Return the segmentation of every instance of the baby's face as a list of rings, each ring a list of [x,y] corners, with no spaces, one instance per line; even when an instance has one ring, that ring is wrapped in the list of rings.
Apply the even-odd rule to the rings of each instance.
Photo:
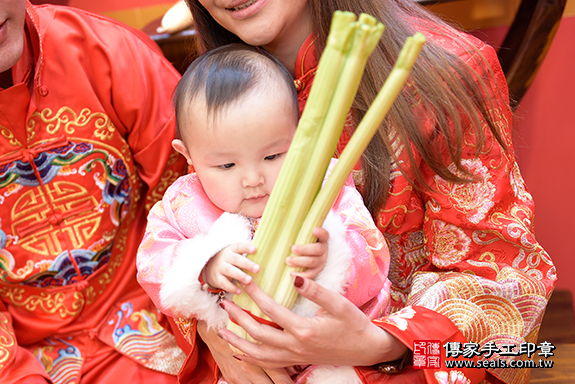
[[[227,212],[240,213],[248,217],[259,218],[262,214],[285,158],[297,125],[297,120],[293,108],[293,101],[288,97],[286,92],[260,92],[254,90],[231,105],[226,106],[216,118],[207,115],[204,102],[194,102],[189,109],[188,120],[182,126],[191,128],[183,140],[189,154],[189,161],[193,166],[207,195],[216,206]]]

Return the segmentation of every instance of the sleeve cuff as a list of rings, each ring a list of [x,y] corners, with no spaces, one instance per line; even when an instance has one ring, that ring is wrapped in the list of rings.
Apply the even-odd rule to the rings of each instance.
[[[199,235],[191,239],[182,240],[175,250],[174,260],[170,269],[166,271],[163,280],[160,290],[161,305],[169,309],[178,317],[192,318],[193,317],[206,321],[209,328],[224,328],[228,319],[227,313],[218,306],[219,296],[203,289],[200,280],[200,274],[207,262],[222,249],[234,243],[250,241],[250,229],[248,221],[242,215],[224,213],[213,225],[209,232],[204,235]]]
[[[343,294],[349,268],[351,264],[352,255],[352,251],[346,240],[346,228],[342,221],[337,215],[330,211],[327,216],[323,224],[323,228],[327,230],[329,234],[328,245],[328,252],[326,264],[322,270],[316,277],[314,281],[324,288],[337,293]],[[313,317],[320,307],[315,303],[301,296],[300,296],[292,309],[293,312],[304,317]]]
[[[440,376],[445,376],[445,373],[453,370],[445,366],[444,362],[446,358],[446,354],[443,345],[448,342],[455,342],[466,343],[468,342],[459,329],[445,316],[423,307],[415,306],[408,306],[397,312],[381,319],[373,320],[374,324],[388,332],[413,351],[414,341],[418,341],[439,340],[441,344],[441,357],[442,365],[440,369],[423,369],[427,382],[438,382]],[[457,368],[457,370],[467,378],[472,383],[479,383],[484,379],[486,373],[484,369],[470,368]]]

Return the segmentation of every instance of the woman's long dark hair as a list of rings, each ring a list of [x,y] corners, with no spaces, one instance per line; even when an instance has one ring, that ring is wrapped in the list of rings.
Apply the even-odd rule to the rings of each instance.
[[[471,126],[477,156],[485,145],[485,125],[502,147],[507,148],[495,123],[498,111],[503,107],[485,96],[500,91],[481,79],[491,70],[478,51],[462,36],[455,43],[465,47],[483,61],[484,74],[478,74],[460,58],[431,42],[425,44],[421,54],[411,73],[409,83],[400,94],[379,130],[362,156],[363,170],[362,194],[366,205],[374,218],[386,202],[389,192],[392,163],[396,164],[412,184],[419,189],[429,188],[417,163],[415,153],[419,155],[428,168],[444,179],[459,183],[470,182],[476,179],[461,164],[465,136]],[[326,42],[333,13],[337,10],[351,11],[356,14],[367,13],[377,18],[386,27],[380,43],[369,59],[352,109],[353,114],[359,122],[390,72],[407,37],[412,35],[418,30],[428,30],[431,22],[440,24],[432,27],[435,34],[446,32],[451,40],[458,35],[449,31],[448,26],[412,0],[308,0],[316,49],[319,58]],[[197,0],[187,0],[194,18],[200,38],[201,50],[209,50],[228,43],[239,41],[238,37],[221,27]],[[401,165],[394,150],[398,142],[389,138],[396,137],[407,157],[407,164]],[[430,130],[424,131],[421,126],[422,118],[434,119]],[[419,103],[426,116],[415,115],[413,106]],[[455,163],[455,169],[448,166]]]

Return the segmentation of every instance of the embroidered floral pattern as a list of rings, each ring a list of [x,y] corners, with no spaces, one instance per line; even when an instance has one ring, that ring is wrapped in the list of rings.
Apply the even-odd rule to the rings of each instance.
[[[470,380],[460,371],[437,371],[434,375],[439,384],[471,384],[471,380]]]
[[[407,330],[409,324],[407,320],[411,319],[415,316],[416,312],[411,306],[408,306],[399,311],[388,316],[380,321],[389,323],[395,326],[399,329],[403,331]]]
[[[510,177],[510,183],[514,193],[521,201],[527,202],[531,202],[532,198],[526,188],[525,183],[521,174],[518,166],[516,162],[514,162],[513,167],[509,175]]]
[[[484,219],[486,214],[494,205],[493,198],[495,194],[495,190],[494,185],[490,182],[491,176],[488,171],[488,167],[484,167],[480,159],[463,159],[461,165],[481,181],[471,183],[455,183],[446,181],[437,175],[434,177],[438,190],[448,196],[450,201],[459,212],[465,212],[468,221],[476,224]],[[453,164],[449,166],[450,171],[459,176],[465,177]]]
[[[462,260],[467,256],[471,242],[471,239],[467,237],[464,231],[460,228],[454,225],[438,220],[433,220],[432,229],[435,234],[434,243],[435,251],[433,254],[433,263],[440,267],[447,267]]]

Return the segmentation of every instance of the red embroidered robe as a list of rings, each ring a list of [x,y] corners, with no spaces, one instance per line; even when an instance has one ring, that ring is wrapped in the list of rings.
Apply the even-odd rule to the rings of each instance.
[[[106,345],[149,368],[173,374],[178,371],[184,356],[172,336],[162,327],[165,320],[136,281],[135,255],[145,228],[147,211],[161,196],[170,183],[186,171],[185,161],[172,151],[170,143],[176,131],[170,98],[179,76],[147,37],[114,21],[71,8],[27,5],[24,55],[13,69],[14,86],[0,91],[0,353],[0,382],[9,383],[31,374],[44,375],[59,383],[79,382],[85,360],[97,352],[98,345]]]
[[[462,165],[481,179],[477,183],[455,184],[439,177],[426,166],[415,149],[416,161],[426,181],[434,190],[416,191],[394,164],[392,171],[390,196],[375,221],[389,242],[391,257],[389,278],[392,282],[392,304],[397,312],[385,318],[373,320],[375,324],[388,331],[412,349],[414,340],[440,340],[442,346],[447,342],[473,342],[482,345],[492,342],[500,348],[505,344],[536,343],[539,326],[556,279],[556,270],[549,256],[535,240],[533,226],[534,205],[514,158],[512,136],[512,114],[508,105],[507,85],[494,49],[473,37],[467,37],[491,66],[492,75],[480,67],[478,53],[472,53],[438,31],[430,30],[423,31],[428,39],[459,56],[489,82],[489,98],[499,107],[497,124],[510,151],[505,152],[486,128],[486,145],[476,158],[472,134],[466,133]],[[477,382],[483,378],[484,370],[474,369],[448,372],[444,369],[409,370],[396,376],[394,380],[410,382]],[[295,72],[301,109],[305,105],[317,66],[312,37],[301,47],[296,63]],[[494,368],[488,370],[487,379],[491,382],[523,383],[528,381],[530,370]],[[392,129],[389,136],[408,176],[411,171],[402,145]],[[378,382],[385,379],[367,368],[359,368],[366,382]],[[433,130],[429,117],[415,108],[414,113],[420,115],[422,130]],[[488,359],[521,359],[521,357],[503,357],[495,354]],[[343,148],[349,137],[344,134],[340,141],[339,150]],[[455,36],[460,33],[453,30],[442,30],[449,35]]]

